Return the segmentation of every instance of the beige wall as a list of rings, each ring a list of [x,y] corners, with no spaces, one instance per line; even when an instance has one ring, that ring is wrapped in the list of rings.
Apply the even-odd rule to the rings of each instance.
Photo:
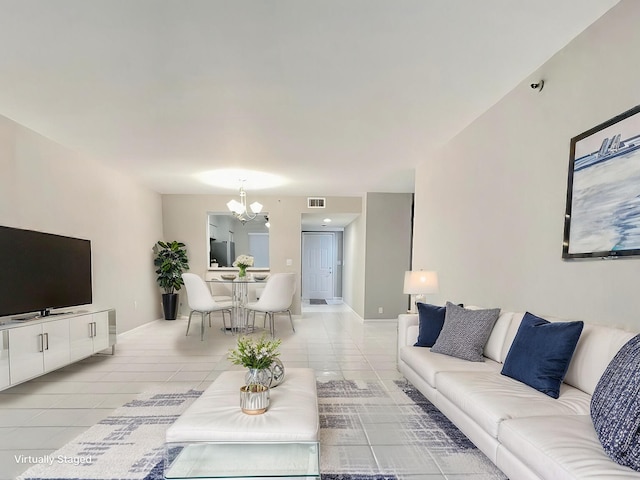
[[[640,47],[640,2],[624,0],[517,87],[440,151],[426,159],[416,171],[416,210],[413,267],[438,270],[440,281],[439,301],[451,301],[576,318],[640,330],[640,296],[636,293],[640,275],[640,259],[565,261],[561,259],[570,138],[640,103],[640,64],[636,61]],[[545,78],[544,90],[538,93],[530,88],[529,83]]]
[[[122,332],[161,317],[159,290],[156,285],[152,262],[152,247],[162,234],[160,196],[135,183],[129,178],[86,157],[71,151],[5,118],[0,116],[0,224],[8,226],[88,239],[92,241],[94,308],[117,308],[118,330]]]
[[[343,275],[343,300],[348,305],[361,317],[365,318],[365,264],[366,242],[366,203],[363,207],[363,213],[346,227],[344,231],[344,252]]]
[[[228,195],[162,195],[164,235],[166,240],[176,240],[184,242],[187,246],[191,271],[203,276],[207,269],[207,212],[227,212],[226,203],[236,194],[232,192]],[[317,209],[307,209],[307,197],[278,197],[249,192],[250,201],[259,200],[263,205],[263,211],[269,214],[270,228],[270,268],[272,272],[295,272],[300,282],[301,264],[301,214],[317,212]],[[360,213],[362,208],[362,199],[358,197],[328,197],[325,213]],[[293,308],[295,314],[300,314],[300,299],[297,294]],[[185,303],[181,300],[183,314],[187,312]],[[292,260],[292,266],[287,265],[288,258]],[[302,290],[298,284],[298,293]]]

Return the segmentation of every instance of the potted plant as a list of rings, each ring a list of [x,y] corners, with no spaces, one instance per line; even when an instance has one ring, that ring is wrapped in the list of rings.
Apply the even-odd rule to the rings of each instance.
[[[273,363],[278,360],[279,353],[278,349],[281,343],[281,339],[268,340],[264,334],[258,341],[248,337],[240,337],[237,342],[237,349],[229,351],[228,359],[234,364],[246,366],[249,370],[245,376],[245,385],[240,387],[240,406],[243,413],[253,415],[265,413],[269,405],[269,389],[274,377],[270,368]]]
[[[173,320],[177,317],[178,303],[178,295],[176,292],[180,290],[184,284],[184,282],[181,276],[184,271],[189,269],[187,253],[185,244],[177,241],[167,242],[158,241],[153,249],[155,255],[154,264],[156,268],[157,282],[164,292],[162,295],[162,301],[164,316],[165,320]]]
[[[280,354],[278,349],[281,343],[281,339],[268,340],[265,334],[257,340],[246,336],[240,337],[237,341],[237,348],[229,351],[228,358],[234,365],[242,365],[248,369],[245,379],[247,385],[259,384],[270,385],[272,378],[270,367]]]

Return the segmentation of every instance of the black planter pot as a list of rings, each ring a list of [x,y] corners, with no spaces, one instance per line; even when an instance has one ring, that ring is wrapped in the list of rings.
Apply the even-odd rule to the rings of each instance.
[[[178,293],[171,293],[169,294],[162,294],[162,301],[164,316],[165,320],[175,320],[177,316],[178,306]]]

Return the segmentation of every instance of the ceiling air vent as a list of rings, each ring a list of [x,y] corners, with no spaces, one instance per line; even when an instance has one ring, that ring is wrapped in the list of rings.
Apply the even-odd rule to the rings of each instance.
[[[326,200],[325,198],[315,197],[308,197],[307,201],[308,207],[309,208],[325,208],[326,206]]]

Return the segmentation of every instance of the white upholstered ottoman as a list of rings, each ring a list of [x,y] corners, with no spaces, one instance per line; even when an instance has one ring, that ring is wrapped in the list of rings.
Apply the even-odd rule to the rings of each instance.
[[[247,415],[242,412],[239,405],[240,387],[244,385],[245,371],[224,371],[203,394],[166,430],[165,478],[170,479],[277,476],[319,477],[319,426],[315,372],[310,368],[288,368],[284,383],[270,390],[270,404],[267,411],[260,415]]]

